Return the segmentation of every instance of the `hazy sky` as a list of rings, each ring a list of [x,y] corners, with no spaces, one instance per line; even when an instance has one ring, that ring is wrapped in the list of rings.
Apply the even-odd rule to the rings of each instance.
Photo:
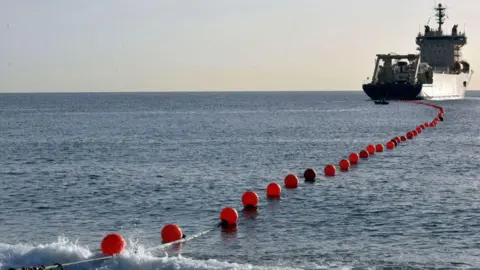
[[[157,91],[198,90],[359,90],[366,77],[372,77],[375,53],[415,53],[415,36],[433,13],[434,0],[216,0],[91,0],[0,0],[0,91]],[[464,56],[476,72],[470,88],[480,89],[480,0],[446,0],[449,18],[446,23],[449,30],[455,22],[463,32],[465,22],[469,45],[464,48]]]

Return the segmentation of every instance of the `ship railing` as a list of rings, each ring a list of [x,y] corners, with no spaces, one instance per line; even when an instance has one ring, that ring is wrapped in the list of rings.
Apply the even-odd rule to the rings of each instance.
[[[433,70],[434,72],[439,73],[450,73],[452,72],[451,68],[447,67],[434,67]]]
[[[464,37],[466,36],[465,32],[459,32],[455,34],[452,33],[449,35],[446,33],[435,31],[430,31],[432,32],[425,33],[419,32],[417,36],[418,37],[431,37],[448,36],[457,36]]]

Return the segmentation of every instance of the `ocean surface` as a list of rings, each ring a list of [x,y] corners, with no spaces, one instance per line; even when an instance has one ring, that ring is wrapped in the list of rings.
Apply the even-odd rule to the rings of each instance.
[[[87,93],[65,94],[0,94],[0,269],[43,264],[65,263],[99,257],[100,242],[108,233],[120,233],[127,241],[127,251],[112,260],[74,265],[65,269],[131,270],[139,269],[480,269],[480,92],[469,92],[464,100],[429,101],[445,108],[445,121],[421,133],[416,139],[400,145],[394,150],[377,154],[335,177],[323,177],[323,167],[330,162],[336,164],[353,151],[358,152],[369,144],[383,143],[435,118],[438,110],[422,105],[394,102],[386,106],[375,105],[361,92],[238,92],[234,93]],[[168,223],[177,223],[188,237],[214,228],[196,239],[162,249],[160,231]],[[267,200],[264,191],[269,182],[279,182],[283,187],[283,178],[290,173],[298,174],[300,181],[298,189],[282,191],[282,200]],[[238,230],[226,232],[216,227],[221,209],[227,206],[235,207],[239,212]],[[242,213],[241,195],[249,189],[261,196],[257,215]],[[310,166],[320,174],[314,184],[303,182],[303,171]]]

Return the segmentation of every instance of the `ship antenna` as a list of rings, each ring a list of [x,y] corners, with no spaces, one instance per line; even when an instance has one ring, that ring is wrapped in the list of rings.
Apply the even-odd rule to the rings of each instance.
[[[444,8],[440,2],[437,7],[435,9],[437,13],[436,14],[438,25],[438,31],[441,32],[442,30],[442,25],[444,24],[445,20],[445,6]]]

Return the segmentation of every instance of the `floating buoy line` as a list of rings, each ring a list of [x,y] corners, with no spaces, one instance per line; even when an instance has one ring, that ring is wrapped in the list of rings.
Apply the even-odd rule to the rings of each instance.
[[[348,172],[350,168],[351,164],[360,164],[362,159],[367,159],[371,156],[382,152],[386,149],[391,151],[395,149],[399,144],[408,142],[421,134],[424,129],[437,127],[438,123],[444,120],[444,111],[443,107],[425,102],[419,101],[399,100],[399,102],[413,103],[432,107],[439,110],[438,114],[431,122],[427,122],[420,124],[414,129],[408,131],[403,135],[395,137],[383,144],[370,144],[358,152],[353,152],[349,153],[348,158],[340,160],[338,164],[338,170],[336,164],[327,164],[323,169],[325,177],[333,177],[337,175],[337,172]],[[148,250],[160,250],[170,246],[195,239],[219,227],[227,231],[235,231],[238,220],[238,213],[236,209],[232,207],[226,207],[221,210],[219,217],[219,222],[209,229],[191,236],[188,238],[177,224],[165,224],[161,231],[162,244],[152,248]],[[39,266],[16,268],[9,268],[9,270],[42,270],[65,269],[70,266],[86,263],[112,259],[123,252],[126,247],[126,242],[120,234],[114,233],[105,236],[100,244],[101,252],[106,256],[62,264],[58,263],[47,266],[43,265]],[[260,199],[257,193],[251,190],[245,192],[241,198],[245,211],[256,211]],[[282,188],[280,184],[276,182],[270,182],[266,188],[266,196],[270,199],[279,199],[282,192]],[[284,187],[287,189],[294,189],[298,187],[299,181],[298,177],[294,174],[288,174],[284,179]],[[318,173],[312,168],[307,168],[303,175],[306,182],[315,182]]]

